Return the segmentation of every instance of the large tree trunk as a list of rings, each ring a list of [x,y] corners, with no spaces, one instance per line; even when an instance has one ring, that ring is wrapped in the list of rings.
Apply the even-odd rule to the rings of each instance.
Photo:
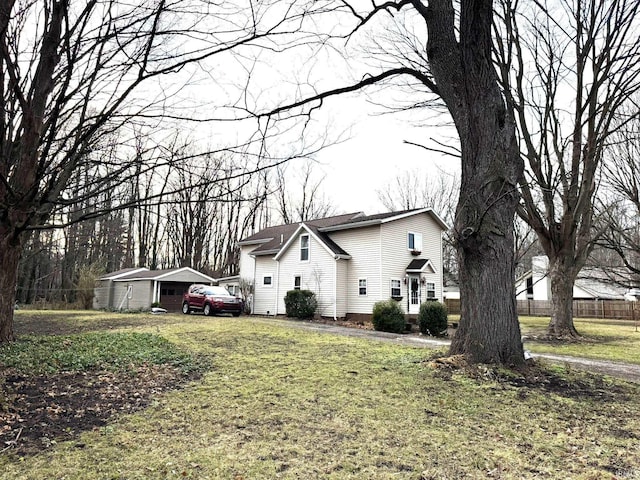
[[[13,319],[16,296],[16,287],[17,283],[18,267],[22,251],[22,244],[13,231],[0,226],[0,344],[8,343],[15,339],[13,324]]]
[[[438,91],[450,111],[460,138],[462,158],[461,192],[456,213],[454,236],[457,244],[461,301],[460,326],[451,344],[450,354],[463,354],[470,362],[518,365],[525,362],[515,301],[513,220],[518,202],[517,182],[524,168],[517,142],[513,112],[506,107],[493,64],[491,30],[493,10],[491,0],[468,0],[460,3],[460,30],[456,33],[454,8],[451,0],[431,0],[424,13],[429,29],[427,49],[432,73],[437,83]]]
[[[548,335],[556,337],[577,337],[579,335],[574,326],[573,319],[573,288],[576,276],[574,269],[567,267],[565,263],[560,259],[550,260],[550,267],[548,273],[551,285],[551,291],[552,313],[550,322],[548,328]]]

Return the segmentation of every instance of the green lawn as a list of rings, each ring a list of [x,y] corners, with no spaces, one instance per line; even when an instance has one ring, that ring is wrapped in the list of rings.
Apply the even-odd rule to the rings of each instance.
[[[106,426],[83,434],[78,441],[61,442],[38,455],[22,458],[0,454],[0,479],[144,479],[188,478],[207,479],[445,479],[478,478],[523,479],[536,478],[565,479],[640,478],[640,387],[569,373],[572,384],[557,389],[550,383],[522,386],[515,375],[512,382],[504,381],[509,375],[480,367],[474,374],[431,366],[433,351],[304,331],[255,319],[169,315],[163,316],[80,313],[72,317],[57,313],[34,315],[20,312],[18,321],[36,331],[36,325],[51,324],[51,330],[83,332],[108,328],[110,332],[154,333],[163,337],[177,348],[207,358],[209,371],[199,380],[178,391],[161,394],[146,410],[114,419]],[[558,368],[559,384],[566,373]]]
[[[640,364],[640,328],[636,328],[636,324],[632,321],[592,319],[575,319],[575,325],[582,338],[579,342],[571,343],[552,343],[532,341],[525,342],[525,348],[533,352],[575,356]],[[549,317],[520,317],[520,322],[523,335],[543,335],[549,322]]]

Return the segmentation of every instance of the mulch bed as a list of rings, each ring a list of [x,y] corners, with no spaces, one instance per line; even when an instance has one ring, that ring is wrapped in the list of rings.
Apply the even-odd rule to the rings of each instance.
[[[23,376],[9,370],[0,371],[0,453],[21,456],[31,455],[42,451],[61,441],[77,439],[81,432],[104,426],[114,415],[132,413],[149,405],[153,397],[165,391],[176,389],[201,375],[195,372],[187,374],[175,367],[167,365],[143,365],[130,370],[115,373],[106,371],[64,372],[43,375]],[[83,448],[84,444],[76,443],[76,448]]]

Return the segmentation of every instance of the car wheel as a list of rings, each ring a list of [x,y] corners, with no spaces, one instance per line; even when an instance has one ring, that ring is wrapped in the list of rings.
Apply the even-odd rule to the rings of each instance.
[[[212,315],[212,310],[210,305],[209,304],[205,304],[204,307],[203,312],[205,316],[209,316]]]
[[[189,305],[187,302],[184,302],[182,306],[182,313],[185,314],[190,314],[191,312]]]

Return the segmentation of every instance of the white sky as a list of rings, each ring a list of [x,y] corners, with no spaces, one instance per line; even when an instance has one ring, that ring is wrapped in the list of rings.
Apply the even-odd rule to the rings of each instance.
[[[430,144],[429,139],[451,136],[451,128],[441,127],[416,126],[399,115],[377,115],[381,108],[369,105],[363,95],[355,98],[346,97],[326,107],[325,114],[333,118],[332,124],[339,123],[345,129],[350,127],[348,139],[341,143],[327,147],[315,156],[326,176],[323,182],[323,190],[336,206],[342,212],[363,211],[368,214],[382,213],[386,210],[379,201],[377,191],[407,171],[430,177],[439,175],[441,171],[452,173],[460,170],[459,160],[426,150],[417,146],[405,144],[404,140],[424,144]]]

